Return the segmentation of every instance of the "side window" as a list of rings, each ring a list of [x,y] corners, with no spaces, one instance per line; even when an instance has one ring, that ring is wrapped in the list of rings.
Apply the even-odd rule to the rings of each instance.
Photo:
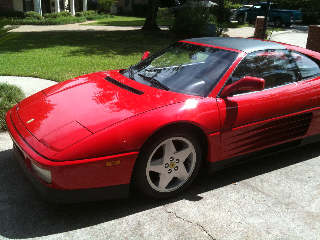
[[[300,53],[293,51],[291,53],[296,62],[297,65],[300,71],[302,79],[306,79],[308,78],[320,76],[320,69],[319,65],[308,57]]]
[[[261,5],[254,5],[252,9],[255,10],[260,10],[261,9]]]
[[[259,51],[248,54],[239,64],[232,74],[230,78],[228,83],[230,84],[235,82],[246,76],[257,77],[265,79],[265,89],[272,88],[290,83],[296,81],[295,64],[291,63],[288,58],[289,54],[288,50],[269,50],[265,51]]]

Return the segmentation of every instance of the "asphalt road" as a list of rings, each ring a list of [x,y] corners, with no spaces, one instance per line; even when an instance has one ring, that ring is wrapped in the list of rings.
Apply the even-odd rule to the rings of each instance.
[[[200,176],[188,190],[173,199],[158,201],[147,199],[133,189],[128,199],[65,205],[59,205],[46,202],[38,196],[20,169],[14,157],[11,141],[7,133],[0,133],[0,239],[143,239],[297,239],[319,239],[320,233],[320,152],[319,143],[314,144],[265,157],[249,162],[209,175]],[[281,39],[286,39],[284,34]]]

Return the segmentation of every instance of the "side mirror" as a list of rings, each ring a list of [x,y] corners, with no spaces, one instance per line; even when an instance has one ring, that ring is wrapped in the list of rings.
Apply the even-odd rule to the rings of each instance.
[[[150,56],[150,52],[149,51],[145,51],[147,52],[144,52],[141,58],[141,60],[143,60]]]
[[[260,91],[264,89],[265,85],[265,81],[263,78],[259,78],[248,76],[245,77],[232,84],[225,87],[220,95],[220,97],[225,97],[229,95],[231,93],[237,90],[257,91]]]

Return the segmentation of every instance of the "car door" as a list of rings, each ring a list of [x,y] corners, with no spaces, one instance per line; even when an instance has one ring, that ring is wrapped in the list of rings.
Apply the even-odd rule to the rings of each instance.
[[[241,61],[228,80],[227,84],[230,84],[246,76],[265,78],[265,89],[261,91],[251,92],[234,92],[232,96],[217,98],[221,121],[221,141],[219,159],[224,159],[233,157],[303,137],[306,133],[309,127],[313,115],[307,110],[313,106],[311,100],[317,97],[314,89],[307,81],[298,81],[299,75],[296,65],[287,50],[269,50],[250,53]]]
[[[312,138],[304,139],[303,143],[309,143],[317,141],[320,141],[320,135],[319,137],[320,131],[320,61],[316,59],[312,59],[308,56],[296,51],[290,51],[298,67],[301,79],[307,82],[312,85],[315,90],[317,94],[318,98],[312,99],[312,103],[315,107],[313,110],[313,118],[309,130],[309,135],[314,135]]]

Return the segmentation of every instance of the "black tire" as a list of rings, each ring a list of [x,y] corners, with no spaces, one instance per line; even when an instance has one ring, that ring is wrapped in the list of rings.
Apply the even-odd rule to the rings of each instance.
[[[137,189],[143,194],[149,197],[159,199],[169,198],[178,194],[187,188],[194,180],[200,168],[202,159],[202,152],[197,138],[193,135],[191,133],[179,131],[175,131],[164,134],[160,134],[150,138],[141,150],[135,165],[133,173],[132,182]]]
[[[237,16],[238,23],[241,23],[239,24],[244,23],[244,15],[241,15]]]
[[[283,19],[280,17],[278,17],[274,19],[274,26],[279,27],[281,27],[283,24]]]

